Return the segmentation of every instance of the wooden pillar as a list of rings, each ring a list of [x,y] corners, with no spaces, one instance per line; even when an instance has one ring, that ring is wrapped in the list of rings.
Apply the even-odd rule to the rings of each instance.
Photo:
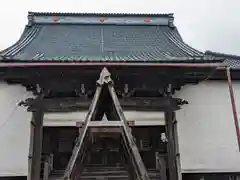
[[[178,180],[182,180],[181,164],[180,159],[179,145],[178,136],[178,129],[177,124],[178,126],[178,121],[176,119],[176,113],[174,113],[173,122],[173,132],[174,144],[175,148],[176,162],[177,174]]]
[[[168,163],[168,172],[169,180],[178,180],[177,170],[176,161],[176,155],[175,146],[173,130],[173,126],[175,114],[175,112],[173,112],[170,108],[165,111],[166,130],[166,132],[168,141],[167,145]]]
[[[33,117],[31,120],[30,129],[30,141],[29,148],[28,163],[28,174],[27,179],[30,180],[31,180],[31,178],[32,172],[31,174],[32,165],[33,149],[33,143],[34,139],[33,141],[35,124]]]
[[[43,119],[44,113],[42,108],[40,102],[38,108],[37,106],[36,111],[32,112],[31,131],[30,142],[29,161],[29,169],[28,180],[39,180],[40,178],[41,159],[42,147],[43,129]],[[40,97],[39,100],[41,100]]]

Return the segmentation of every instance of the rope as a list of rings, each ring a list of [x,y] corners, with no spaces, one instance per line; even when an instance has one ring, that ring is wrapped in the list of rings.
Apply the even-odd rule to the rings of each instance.
[[[12,115],[14,114],[18,107],[18,105],[15,105],[15,106],[6,119],[1,125],[0,127],[0,131],[7,123],[8,121],[9,123],[9,119],[10,120]]]

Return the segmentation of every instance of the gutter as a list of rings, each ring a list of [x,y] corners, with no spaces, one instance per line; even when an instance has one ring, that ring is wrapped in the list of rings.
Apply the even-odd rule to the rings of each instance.
[[[140,63],[120,62],[67,62],[69,63],[63,62],[54,62],[34,63],[31,62],[27,63],[15,63],[13,62],[9,63],[1,62],[0,65],[0,67],[4,67],[9,68],[14,67],[18,68],[19,67],[41,67],[60,66],[101,66],[99,67],[106,66],[121,66],[140,67],[173,67],[178,68],[176,67],[189,68],[221,68],[225,69],[226,67],[227,66],[221,63]]]

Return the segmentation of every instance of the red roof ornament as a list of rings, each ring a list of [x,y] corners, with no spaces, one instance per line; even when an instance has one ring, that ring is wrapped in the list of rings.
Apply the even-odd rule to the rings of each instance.
[[[150,18],[146,18],[145,21],[146,22],[148,23],[152,21],[151,20]]]
[[[55,16],[52,18],[52,19],[54,23],[57,23],[59,21],[59,17]]]
[[[100,18],[100,22],[103,23],[105,19],[104,18]]]

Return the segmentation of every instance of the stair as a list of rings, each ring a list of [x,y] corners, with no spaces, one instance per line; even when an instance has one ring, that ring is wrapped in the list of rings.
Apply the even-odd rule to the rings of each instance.
[[[66,170],[55,170],[50,174],[49,179],[50,180],[63,180],[64,171]]]
[[[129,180],[130,178],[127,169],[122,166],[118,167],[117,166],[113,166],[93,165],[86,165],[83,170],[81,177],[80,176],[79,180]],[[63,180],[63,178],[64,170],[56,170],[52,172],[49,178],[49,180]],[[150,179],[153,180],[160,180],[160,175],[159,170],[155,169],[149,169],[148,171]]]
[[[85,166],[81,176],[80,180],[127,180],[129,179],[129,175],[127,170],[123,167],[111,166]]]
[[[151,180],[160,180],[161,179],[160,175],[160,171],[157,169],[149,169],[148,172],[148,174]]]

